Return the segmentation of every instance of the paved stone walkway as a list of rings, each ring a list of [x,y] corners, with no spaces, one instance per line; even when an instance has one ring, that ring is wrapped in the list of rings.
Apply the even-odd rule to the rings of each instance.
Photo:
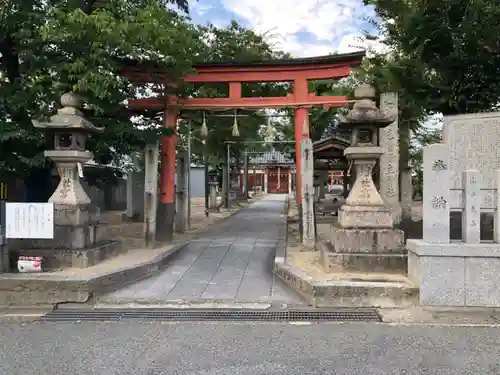
[[[225,302],[279,303],[298,304],[302,302],[298,296],[273,275],[272,270],[277,243],[286,236],[286,229],[284,213],[285,195],[269,195],[214,226],[211,230],[194,240],[158,275],[129,286],[99,298],[100,303],[124,301],[136,302],[167,303],[175,301],[190,302],[210,301]]]

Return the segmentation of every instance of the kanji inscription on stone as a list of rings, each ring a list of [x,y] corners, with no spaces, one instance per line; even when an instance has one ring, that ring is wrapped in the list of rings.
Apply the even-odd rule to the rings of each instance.
[[[496,170],[500,169],[500,149],[498,146],[500,143],[500,112],[492,112],[490,113],[483,113],[449,116],[445,116],[443,120],[443,142],[448,146],[448,158],[443,160],[449,160],[449,167],[452,171],[452,183],[451,188],[460,190],[463,186],[462,182],[463,172],[467,170],[479,170],[478,180],[481,184],[481,188],[486,189],[495,187],[495,174]],[[488,201],[488,206],[493,199],[492,195],[484,198]]]
[[[480,194],[479,171],[475,170],[468,170],[463,172],[462,181],[463,181],[464,197],[464,207],[462,213],[462,238],[465,243],[480,243],[480,227],[478,223],[480,223],[480,205],[481,201]]]
[[[434,144],[424,148],[423,159],[423,240],[430,243],[449,243],[450,217],[450,181],[451,171],[447,169],[432,168],[435,164],[439,164],[439,161],[446,160],[447,146],[443,144]]]
[[[300,142],[301,161],[300,163],[302,171],[301,170],[302,178],[302,214],[303,236],[303,244],[309,247],[315,247],[315,228],[314,205],[314,176],[312,143],[310,139],[307,139]]]
[[[384,150],[384,154],[381,155],[379,164],[380,166],[380,194],[386,203],[393,211],[396,222],[399,220],[400,213],[399,194],[399,149],[398,112],[398,93],[382,93],[380,99],[380,109],[390,115],[395,116],[396,120],[393,123],[379,131],[380,136],[379,143]]]

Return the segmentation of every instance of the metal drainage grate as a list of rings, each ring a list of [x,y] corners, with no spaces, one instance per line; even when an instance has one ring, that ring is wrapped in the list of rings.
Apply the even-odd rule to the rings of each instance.
[[[138,320],[161,321],[279,321],[283,322],[298,321],[373,321],[380,322],[381,319],[376,310],[371,309],[349,310],[340,309],[327,311],[317,310],[216,310],[208,310],[190,309],[186,310],[176,309],[163,310],[157,309],[139,309],[113,310],[95,309],[93,310],[55,310],[45,315],[40,319],[43,321],[66,322],[85,321],[117,321]]]

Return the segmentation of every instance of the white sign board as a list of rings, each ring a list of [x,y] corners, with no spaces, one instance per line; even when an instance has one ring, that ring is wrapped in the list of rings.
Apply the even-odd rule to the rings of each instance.
[[[6,238],[15,239],[54,239],[54,203],[13,203],[7,202],[5,210],[6,226],[6,230],[5,234]]]

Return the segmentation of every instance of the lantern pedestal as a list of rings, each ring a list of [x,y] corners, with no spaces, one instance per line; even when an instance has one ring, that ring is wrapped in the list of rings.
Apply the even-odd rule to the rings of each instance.
[[[390,209],[386,205],[376,188],[372,176],[373,168],[384,151],[379,147],[366,146],[368,147],[352,147],[346,148],[344,152],[347,159],[352,162],[352,166],[355,170],[356,179],[345,204],[339,209],[339,225],[343,228],[393,228],[393,220]]]
[[[52,196],[49,198],[49,202],[56,204],[69,205],[83,205],[92,203],[90,199],[81,185],[78,170],[78,162],[82,165],[93,158],[93,154],[87,151],[67,150],[51,150],[49,151],[45,151],[44,155],[52,160],[56,163],[60,173],[60,182]]]
[[[359,100],[340,125],[352,127],[352,146],[345,149],[343,153],[355,172],[356,179],[344,205],[339,210],[339,222],[333,225],[331,231],[330,246],[321,248],[321,259],[326,272],[343,271],[374,272],[395,272],[402,273],[406,272],[407,262],[404,246],[404,232],[393,228],[394,223],[391,210],[385,203],[375,185],[372,176],[373,170],[384,150],[377,146],[377,129],[386,126],[391,123],[391,119],[381,112],[369,98],[374,93],[366,88],[357,91]]]

